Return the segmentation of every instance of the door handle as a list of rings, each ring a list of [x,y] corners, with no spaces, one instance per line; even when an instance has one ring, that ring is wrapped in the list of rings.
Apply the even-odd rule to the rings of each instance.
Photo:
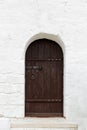
[[[33,69],[38,70],[42,70],[42,66],[33,66]]]
[[[42,70],[42,66],[27,66],[26,68],[30,70]]]

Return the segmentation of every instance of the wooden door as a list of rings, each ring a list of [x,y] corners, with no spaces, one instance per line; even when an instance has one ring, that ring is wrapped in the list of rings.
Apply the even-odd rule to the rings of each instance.
[[[63,54],[62,50],[59,45],[55,42],[50,40],[44,39],[39,39],[30,44],[30,45],[27,49],[26,53],[25,68],[25,116],[40,116],[44,117],[49,116],[63,116]]]

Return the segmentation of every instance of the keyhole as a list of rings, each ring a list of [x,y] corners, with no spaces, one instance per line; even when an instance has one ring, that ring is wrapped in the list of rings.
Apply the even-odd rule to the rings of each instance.
[[[35,79],[35,77],[33,73],[31,76],[31,79]]]

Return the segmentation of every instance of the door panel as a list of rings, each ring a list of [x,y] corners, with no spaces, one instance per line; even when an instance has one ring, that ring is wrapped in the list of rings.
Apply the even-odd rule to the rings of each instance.
[[[38,40],[37,40],[32,43],[31,43],[26,52],[25,67],[25,116],[63,116],[63,55],[62,50],[58,44],[53,41],[45,39],[40,39]]]

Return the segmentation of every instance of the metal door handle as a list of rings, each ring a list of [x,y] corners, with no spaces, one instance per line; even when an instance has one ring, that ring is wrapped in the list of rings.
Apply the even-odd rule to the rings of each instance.
[[[42,66],[33,66],[33,69],[38,70],[42,70]]]
[[[27,66],[26,68],[30,70],[42,70],[42,66]]]

